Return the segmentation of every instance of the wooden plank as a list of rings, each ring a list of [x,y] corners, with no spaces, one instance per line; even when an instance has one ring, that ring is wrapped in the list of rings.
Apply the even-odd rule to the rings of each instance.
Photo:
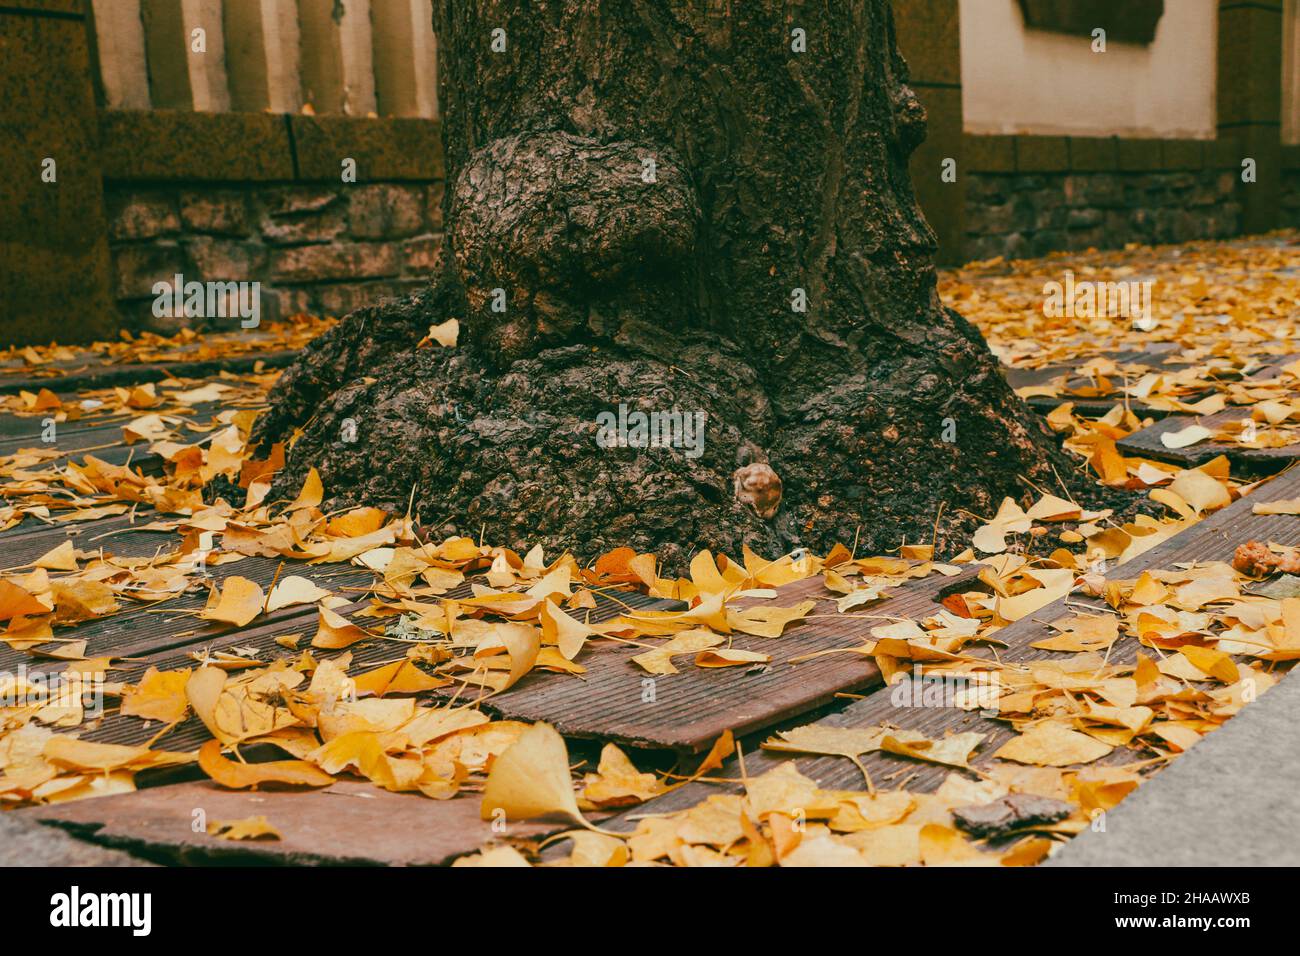
[[[1277,448],[1253,449],[1230,443],[1208,440],[1183,448],[1167,448],[1162,441],[1162,435],[1175,433],[1191,425],[1200,424],[1214,432],[1250,417],[1250,408],[1228,408],[1215,414],[1197,417],[1183,415],[1171,416],[1119,440],[1115,445],[1123,454],[1151,458],[1193,468],[1221,455],[1226,455],[1234,467],[1234,474],[1269,474],[1279,470],[1300,457],[1300,442]],[[1260,424],[1259,431],[1264,431],[1267,426]]]
[[[437,115],[436,86],[436,56],[430,0],[371,0],[371,22],[373,37],[374,78],[379,115],[432,118]]]
[[[255,659],[266,663],[283,658],[297,658],[299,651],[286,649],[275,640],[291,633],[301,637],[299,648],[307,648],[317,625],[317,609],[313,606],[288,609],[267,617],[249,629],[216,628],[203,635],[175,641],[169,646],[140,656],[125,668],[112,671],[112,679],[137,682],[146,669],[173,670],[196,666],[192,653],[199,650],[220,651],[237,647],[254,651]],[[156,734],[160,726],[133,718],[114,714],[82,735],[92,741],[128,744],[144,743]],[[352,661],[351,675],[404,658],[412,642],[378,638],[362,641],[347,649]],[[676,602],[663,601],[634,592],[618,592],[617,599],[597,593],[597,606],[590,618],[595,623],[616,617],[629,606],[642,610],[660,610],[681,606]],[[195,750],[211,735],[197,718],[192,715],[158,741],[162,749]],[[525,677],[523,682],[554,678],[581,685],[582,681],[569,675],[535,673]],[[359,601],[338,611],[346,615],[363,608],[369,601]],[[449,592],[449,596],[469,596],[470,588],[468,584]],[[342,587],[345,581],[321,581],[322,586]],[[339,654],[316,651],[318,658],[333,659]],[[316,566],[316,571],[332,566]],[[372,579],[366,571],[365,583]]]
[[[137,792],[13,811],[21,818],[56,825],[86,839],[169,863],[192,864],[210,863],[276,865],[444,865],[493,839],[492,821],[480,820],[480,797],[468,793],[449,800],[434,800],[415,793],[392,793],[362,781],[342,780],[320,791],[229,791],[207,780],[144,789]],[[207,821],[232,821],[262,815],[282,833],[279,841],[228,841],[194,831],[195,809],[201,809]],[[510,836],[526,839],[540,837],[559,828],[551,822],[510,821]]]
[[[364,117],[376,111],[369,0],[351,0],[345,5],[329,0],[299,0],[299,15],[302,95],[305,103],[311,105],[316,114],[339,114]]]
[[[1081,389],[1093,384],[1088,377],[1075,374],[1081,362],[1076,362],[1069,365],[1056,365],[1035,369],[1005,369],[1005,376],[1014,389],[1018,389],[1047,384],[1063,375],[1067,377],[1061,394],[1054,396],[1032,396],[1025,401],[1033,409],[1041,414],[1046,414],[1069,401],[1077,413],[1090,417],[1101,417],[1117,405],[1125,405],[1139,415],[1156,418],[1161,418],[1171,413],[1164,409],[1152,407],[1140,399],[1131,399],[1121,391],[1102,397],[1082,397],[1069,394],[1064,389]],[[1101,353],[1091,358],[1107,358],[1118,364],[1143,366],[1150,371],[1174,370],[1189,364],[1178,359],[1176,343],[1165,342],[1144,348]],[[1195,401],[1211,393],[1211,389],[1203,389],[1185,396],[1185,401]]]
[[[228,635],[242,635],[254,633],[228,624],[200,619],[195,614],[206,605],[207,590],[188,591],[160,605],[133,604],[119,599],[122,609],[115,614],[79,623],[74,629],[56,628],[55,635],[59,640],[86,639],[88,657],[136,658],[175,649],[204,646]],[[374,580],[371,571],[346,565],[324,565],[307,568],[286,561],[283,574],[298,574],[312,578],[322,587],[334,590],[346,587],[364,588]],[[245,577],[268,590],[281,561],[277,558],[253,557],[210,569],[209,580],[219,584],[231,576]],[[314,632],[317,613],[315,607],[294,606],[258,618],[258,629],[280,629],[275,633]],[[61,664],[34,657],[31,652],[17,651],[0,642],[0,670],[12,670],[25,662],[30,670],[43,663],[46,671],[59,671]]]
[[[151,108],[140,0],[92,0],[94,37],[106,107],[115,110],[142,110]]]
[[[881,677],[872,659],[849,653],[831,654],[793,665],[791,659],[816,652],[862,646],[871,626],[888,616],[915,617],[939,611],[938,598],[964,579],[933,576],[898,587],[888,600],[864,609],[865,618],[838,614],[820,576],[783,587],[771,604],[786,606],[811,598],[818,602],[808,622],[791,627],[780,639],[733,634],[732,647],[771,654],[771,664],[754,672],[741,667],[710,669],[695,667],[689,657],[679,660],[679,674],[651,676],[629,659],[647,648],[603,644],[579,660],[588,670],[581,681],[555,674],[535,674],[485,703],[486,709],[509,719],[549,721],[566,737],[607,739],[632,747],[668,749],[689,753],[704,751],[727,728],[745,734],[833,702],[838,693],[863,690],[878,685]]]
[[[205,359],[161,362],[109,364],[89,359],[85,365],[70,369],[46,367],[52,374],[36,374],[27,369],[8,375],[0,375],[0,394],[10,394],[25,390],[34,392],[46,387],[61,392],[73,392],[87,389],[154,382],[170,378],[205,378],[225,371],[235,374],[245,374],[265,369],[284,368],[299,354],[291,349]]]
[[[1253,504],[1300,496],[1300,468],[1261,486],[1251,494],[1107,574],[1112,579],[1135,579],[1143,570],[1170,567],[1179,562],[1230,561],[1237,545],[1255,539],[1300,546],[1300,516],[1254,516]],[[991,755],[1014,734],[1003,722],[958,708],[895,706],[892,693],[881,690],[816,723],[838,727],[873,727],[885,723],[937,739],[951,733],[973,731],[988,734],[971,764],[987,771],[994,762]],[[1067,658],[1072,655],[1032,648],[1031,644],[1056,634],[1047,623],[1069,616],[1071,608],[1089,603],[1076,595],[1053,603],[996,633],[1008,646],[998,649],[997,659],[1010,663]],[[763,738],[757,738],[745,753],[745,770],[751,778],[794,758],[798,769],[826,788],[863,789],[862,773],[848,760],[831,757],[794,757],[754,749]],[[953,771],[948,768],[877,753],[861,757],[878,789],[891,789],[907,777],[907,789],[922,792],[933,791]],[[639,817],[689,808],[714,794],[741,791],[738,784],[695,783],[628,810],[601,825],[623,833],[633,830]],[[1108,657],[1112,663],[1133,663],[1141,646],[1128,635],[1115,643]],[[733,757],[715,774],[719,779],[740,779],[740,763]],[[1109,760],[1122,763],[1132,759],[1132,754],[1118,747]],[[966,653],[988,656],[988,652],[972,649]]]

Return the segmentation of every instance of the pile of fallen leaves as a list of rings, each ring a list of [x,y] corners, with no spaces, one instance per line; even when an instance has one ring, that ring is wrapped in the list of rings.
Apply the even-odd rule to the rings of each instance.
[[[1047,380],[1016,389],[1022,397],[1053,397],[1065,403],[1057,418],[1064,420],[1077,400],[1108,400],[1127,412],[1135,402],[1150,410],[1206,417],[1231,408],[1241,410],[1241,418],[1208,429],[1201,425],[1164,438],[1165,447],[1182,448],[1211,439],[1244,448],[1275,448],[1294,443],[1300,435],[1300,353],[1294,345],[1300,313],[1300,271],[1296,232],[1284,231],[1265,238],[1150,248],[1133,246],[1111,252],[1059,253],[1031,261],[988,260],[942,275],[939,287],[943,299],[978,326],[994,351],[1009,369],[1050,369]],[[1150,315],[1140,319],[1102,315],[1049,314],[1044,308],[1046,283],[1060,282],[1068,270],[1076,283],[1150,282]],[[1108,425],[1131,433],[1138,421],[1125,414]]]
[[[223,788],[324,788],[344,776],[438,800],[480,794],[484,819],[558,815],[580,826],[565,834],[571,864],[782,865],[1032,864],[1274,683],[1300,654],[1300,594],[1255,587],[1256,576],[1300,567],[1291,550],[1253,543],[1237,561],[1149,571],[1127,582],[1107,573],[1249,492],[1222,457],[1192,470],[1119,453],[1115,442],[1144,425],[1128,402],[1195,414],[1248,405],[1259,436],[1291,433],[1300,363],[1282,363],[1274,380],[1242,378],[1284,352],[1297,302],[1296,279],[1242,266],[1230,245],[1206,247],[1219,271],[1189,282],[1189,261],[1166,251],[1144,262],[1098,256],[1096,270],[1144,269],[1160,276],[1158,337],[1181,362],[1176,368],[1131,367],[1097,355],[1098,323],[1047,319],[1025,290],[1032,277],[988,263],[945,281],[945,296],[978,321],[1009,365],[1070,365],[1055,394],[1117,398],[1109,414],[1088,419],[1067,400],[1047,417],[1070,451],[1104,485],[1147,492],[1153,513],[1121,518],[1042,490],[981,517],[968,549],[945,563],[924,543],[865,558],[840,545],[827,555],[696,555],[686,578],[660,578],[656,556],[619,548],[584,567],[569,554],[521,553],[462,537],[429,542],[408,517],[365,507],[323,514],[324,487],[314,469],[293,501],[268,500],[284,448],[257,459],[247,443],[273,373],[92,390],[68,400],[45,388],[4,398],[3,411],[50,421],[111,423],[157,467],[110,463],[89,450],[75,463],[51,444],[0,457],[0,531],[26,522],[73,523],[132,513],[132,529],[159,532],[163,546],[145,558],[64,542],[29,565],[0,572],[0,641],[33,660],[29,674],[0,676],[0,804],[15,807],[132,790],[139,772],[192,762]],[[1001,739],[973,730],[936,739],[891,725],[849,728],[810,723],[764,741],[766,753],[836,755],[862,769],[862,790],[823,790],[788,760],[763,773],[720,781],[716,774],[737,748],[727,734],[689,777],[642,772],[618,746],[606,745],[595,770],[574,775],[563,739],[547,724],[492,719],[484,705],[534,671],[581,679],[593,643],[633,645],[632,667],[659,676],[687,667],[747,669],[770,662],[770,654],[733,645],[737,633],[775,641],[813,614],[816,600],[783,601],[778,588],[815,577],[838,614],[864,619],[862,644],[819,653],[872,658],[892,690],[929,678],[961,684],[952,704],[997,721]],[[89,656],[78,625],[197,593],[207,595],[195,618],[242,631],[287,607],[314,607],[314,632],[275,637],[279,656],[236,644],[193,651],[190,666],[113,681],[134,662]],[[88,718],[80,691],[50,693],[37,674],[42,661],[98,683],[119,718],[141,721],[151,740],[132,747],[79,739],[102,718]],[[999,660],[1000,630],[1071,594],[1080,603],[1035,647],[1061,656],[1026,663]],[[682,811],[642,816],[631,833],[606,831],[591,820],[698,781],[740,784]],[[872,610],[906,581],[979,571],[925,618],[882,618]],[[877,788],[860,759],[870,753],[950,770],[934,792]],[[598,595],[618,599],[621,591],[684,601],[683,611],[626,610],[612,620],[592,621]],[[124,362],[193,353],[194,342],[164,344],[145,338],[92,350]],[[364,569],[370,583],[334,590],[292,568],[328,564]],[[463,863],[516,864],[555,856],[555,847],[497,845]],[[195,752],[170,752],[155,745],[188,718],[198,718],[213,738]],[[214,837],[273,840],[275,824],[258,818],[213,824]],[[252,556],[282,561],[269,589],[236,572]],[[20,351],[27,370],[75,360],[61,349]],[[389,659],[361,667],[352,656],[359,645],[392,647]],[[1137,346],[1139,335],[1106,323],[1108,348]],[[241,748],[274,745],[284,759],[249,764]],[[316,327],[303,321],[275,341],[281,344]],[[1280,502],[1269,513],[1300,514],[1300,502]]]

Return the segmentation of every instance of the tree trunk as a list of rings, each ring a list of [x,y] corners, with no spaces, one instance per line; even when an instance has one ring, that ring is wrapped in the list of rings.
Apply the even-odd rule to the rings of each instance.
[[[418,513],[435,534],[457,531],[518,548],[538,541],[586,556],[620,545],[656,550],[672,564],[704,545],[738,556],[742,542],[769,556],[799,544],[822,549],[839,540],[878,550],[928,539],[942,504],[951,522],[964,510],[990,514],[1003,494],[1025,494],[1024,479],[1054,486],[1070,469],[1046,427],[1013,396],[977,331],[937,299],[933,266],[935,240],[912,195],[907,158],[924,135],[924,117],[896,48],[888,0],[624,0],[597,4],[584,0],[436,0],[447,181],[445,267],[427,294],[356,312],[308,349],[278,384],[257,436],[271,442],[300,430],[281,484],[288,490],[315,464],[335,505],[362,501],[404,510],[413,491]],[[705,414],[702,449],[677,430],[675,447],[610,447],[608,424],[622,403],[630,411]],[[417,345],[430,327],[452,317],[463,323],[458,346]]]

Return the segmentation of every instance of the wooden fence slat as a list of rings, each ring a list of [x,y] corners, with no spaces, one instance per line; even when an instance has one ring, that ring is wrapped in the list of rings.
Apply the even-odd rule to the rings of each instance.
[[[109,109],[149,109],[151,105],[145,53],[145,41],[140,0],[92,0],[96,46],[106,104]]]
[[[436,50],[431,21],[431,0],[371,0],[374,77],[377,104],[382,115],[389,116],[432,118],[436,113]]]
[[[353,116],[366,116],[376,112],[371,32],[370,7],[368,0],[299,0],[299,19],[301,46],[301,70],[304,101],[318,114],[337,113]]]
[[[299,38],[297,12],[294,0],[224,0],[224,23],[227,73],[229,77],[232,110],[248,111],[298,112],[302,103],[299,79]]]
[[[141,0],[151,101],[155,108],[222,112],[230,109],[230,97],[226,76],[221,0]],[[202,49],[197,49],[194,31],[202,29]]]

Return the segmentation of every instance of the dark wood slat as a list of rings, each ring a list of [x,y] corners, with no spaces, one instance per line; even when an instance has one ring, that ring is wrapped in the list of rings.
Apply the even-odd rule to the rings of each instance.
[[[1152,371],[1176,370],[1189,364],[1176,359],[1177,343],[1164,342],[1145,348],[1102,353],[1084,358],[1070,365],[1056,365],[1034,370],[1020,369],[1004,370],[1007,379],[1014,389],[1045,384],[1062,374],[1071,376],[1066,383],[1067,387],[1080,388],[1091,383],[1087,377],[1074,374],[1079,365],[1091,358],[1108,358],[1119,364],[1145,365]],[[1062,393],[1057,396],[1037,396],[1026,399],[1026,403],[1041,414],[1046,414],[1068,401],[1072,403],[1076,412],[1087,417],[1102,417],[1117,405],[1125,405],[1127,397],[1122,393],[1100,398],[1087,398]],[[1142,400],[1127,399],[1127,407],[1139,415],[1158,419],[1170,414],[1167,410],[1150,406]],[[1204,389],[1186,396],[1185,401],[1194,401],[1211,394],[1211,389]]]
[[[202,635],[180,644],[143,657],[125,669],[112,671],[112,679],[134,682],[151,666],[164,671],[196,666],[192,653],[200,650],[219,651],[235,647],[256,649],[256,660],[268,663],[280,659],[296,658],[301,651],[286,649],[275,640],[286,635],[300,635],[299,649],[307,648],[316,629],[318,611],[313,607],[286,609],[245,630],[226,629],[224,633]],[[135,745],[149,740],[160,727],[136,718],[114,714],[106,717],[100,726],[82,734],[87,740]],[[353,662],[349,672],[354,675],[404,657],[412,643],[398,640],[376,639],[361,641],[346,650]],[[646,610],[663,610],[682,606],[677,602],[665,601],[634,592],[619,592],[613,595],[596,593],[597,608],[593,609],[590,620],[594,622],[609,620],[624,612],[625,606]],[[198,718],[190,716],[159,741],[162,749],[195,750],[210,736]],[[572,682],[579,680],[569,675],[535,673],[524,678],[524,682],[550,678]],[[449,592],[448,597],[469,596],[472,589],[467,583]],[[369,601],[358,601],[338,610],[347,615],[366,606]],[[317,658],[333,659],[342,652],[318,652]],[[322,586],[339,585],[335,582],[321,582]]]
[[[733,647],[770,654],[773,660],[762,672],[751,673],[744,667],[698,669],[689,655],[679,659],[677,675],[651,676],[629,659],[648,648],[604,644],[578,660],[589,669],[581,682],[546,674],[536,674],[486,702],[487,708],[505,718],[548,721],[567,737],[609,739],[628,746],[695,753],[707,749],[725,729],[746,733],[831,703],[838,693],[867,689],[880,683],[880,674],[872,659],[848,653],[833,654],[794,665],[790,659],[819,651],[862,646],[872,626],[891,616],[914,617],[939,611],[936,599],[954,586],[956,580],[936,575],[898,587],[888,600],[859,610],[867,618],[838,614],[820,576],[784,587],[771,604],[786,607],[808,598],[817,600],[813,620],[791,627],[779,639],[734,634]],[[654,700],[642,696],[652,687]],[[661,638],[646,642],[658,646]]]
[[[20,448],[62,448],[68,440],[86,433],[94,433],[106,436],[115,436],[117,444],[124,442],[122,428],[136,418],[153,413],[173,417],[180,417],[206,425],[227,406],[219,403],[200,403],[182,412],[164,405],[159,409],[133,410],[131,414],[92,416],[58,424],[55,433],[56,441],[48,444],[42,442],[43,424],[41,415],[30,416],[0,415],[0,456],[12,454]],[[188,433],[182,427],[179,432],[194,435],[194,440],[202,438],[204,434]],[[106,437],[96,443],[103,443],[112,440]],[[240,403],[237,407],[257,407]]]
[[[1189,425],[1200,424],[1213,431],[1250,417],[1250,410],[1246,408],[1228,408],[1215,414],[1197,417],[1183,415],[1171,416],[1119,440],[1115,445],[1124,454],[1151,458],[1188,467],[1196,467],[1220,455],[1226,455],[1234,466],[1234,474],[1268,474],[1279,470],[1300,457],[1300,442],[1278,448],[1251,449],[1228,443],[1209,440],[1183,448],[1169,449],[1162,443],[1161,436],[1180,431]],[[1258,428],[1262,431],[1268,426],[1261,423]]]
[[[1170,567],[1179,562],[1230,560],[1237,545],[1253,538],[1300,546],[1300,516],[1257,516],[1252,513],[1254,503],[1292,498],[1300,494],[1300,468],[1259,487],[1255,492],[1108,573],[1109,579],[1135,579],[1143,570]],[[895,706],[889,693],[881,690],[816,723],[829,726],[868,727],[886,724],[923,733],[935,740],[951,733],[974,731],[988,734],[971,763],[986,770],[995,763],[991,755],[1015,734],[1005,723],[957,708]],[[1070,654],[1034,649],[1030,645],[1057,633],[1045,624],[1071,615],[1064,598],[999,631],[996,636],[1008,645],[998,650],[997,659],[1011,663],[1070,658]],[[754,777],[792,758],[799,770],[827,788],[863,789],[862,775],[849,760],[831,757],[793,757],[787,754],[752,750],[745,755],[745,771]],[[861,758],[878,788],[891,789],[907,777],[907,789],[925,793],[938,787],[952,769],[882,754],[870,754]],[[627,811],[601,825],[625,833],[635,828],[637,817],[689,808],[716,793],[739,792],[739,785],[695,783]],[[1121,637],[1108,656],[1113,663],[1132,663],[1141,647],[1132,636]],[[740,763],[733,757],[715,775],[727,779],[740,778]],[[1108,760],[1121,763],[1132,759],[1132,753],[1118,747]],[[1068,598],[1071,605],[1085,603],[1077,596]]]
[[[431,866],[445,864],[493,840],[492,821],[480,820],[480,798],[471,792],[449,800],[434,800],[415,793],[391,793],[363,781],[343,780],[320,791],[229,791],[205,780],[150,788],[131,793],[14,811],[26,819],[57,825],[93,842],[118,846],[159,861],[184,864],[333,865]],[[194,809],[202,808],[208,821],[231,821],[264,815],[282,834],[280,841],[228,841],[193,831]],[[543,837],[558,828],[553,822],[510,821],[510,836],[526,839]]]
[[[200,360],[110,365],[91,360],[83,367],[61,370],[62,374],[47,376],[31,374],[0,375],[0,394],[12,394],[23,390],[34,391],[44,388],[73,391],[122,385],[132,385],[172,378],[204,378],[224,371],[239,374],[253,372],[259,367],[271,369],[286,367],[298,353],[288,350],[282,351],[259,352]]]

